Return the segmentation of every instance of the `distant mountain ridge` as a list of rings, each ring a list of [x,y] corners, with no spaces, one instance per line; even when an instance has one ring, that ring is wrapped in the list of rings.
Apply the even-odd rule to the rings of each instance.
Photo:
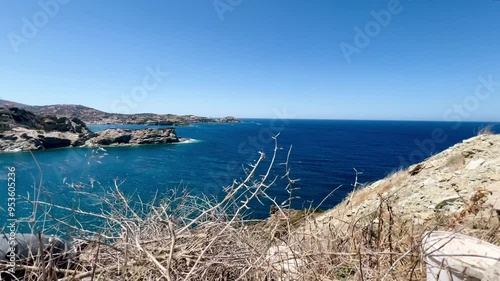
[[[0,99],[0,106],[9,107],[20,107],[32,112],[37,115],[48,115],[63,116],[80,119],[88,124],[123,124],[146,125],[187,125],[191,123],[218,123],[239,122],[241,121],[231,116],[221,118],[213,118],[190,115],[157,114],[151,113],[127,114],[109,113],[81,105],[69,104],[61,104],[38,106],[33,106]]]
[[[23,104],[10,101],[6,100],[0,99],[0,106],[11,106],[24,107],[28,105]]]

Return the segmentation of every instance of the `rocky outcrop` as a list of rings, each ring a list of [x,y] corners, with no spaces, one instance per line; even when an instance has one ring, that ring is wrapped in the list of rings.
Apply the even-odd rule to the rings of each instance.
[[[5,109],[0,109],[0,122],[2,126],[2,131],[8,131],[11,127],[16,126],[20,126],[32,129],[43,129],[42,123],[40,119],[36,115],[31,112],[16,107]]]
[[[55,148],[72,147],[122,146],[175,143],[180,141],[175,132],[175,128],[134,130],[111,129],[96,133],[83,134],[79,134],[68,132],[48,132],[17,127],[9,131],[0,134],[0,151],[5,152],[13,152],[33,150],[39,150]]]
[[[32,150],[37,150],[75,146],[80,146],[85,142],[81,140],[90,138],[94,134],[78,134],[70,132],[59,132],[55,131],[49,132],[41,130],[36,130],[20,127],[16,127],[11,130],[4,132],[0,134],[0,151],[7,152],[12,152]]]
[[[3,129],[0,133],[0,151],[7,152],[12,152],[32,150],[39,150],[55,148],[84,146],[88,147],[97,146],[128,145],[159,144],[179,142],[174,128],[134,130],[111,129],[96,133],[92,132],[83,121],[77,118],[50,116],[39,116],[23,109],[14,108],[0,110],[0,124]]]
[[[36,130],[42,130],[48,132],[56,131],[59,132],[66,132],[82,134],[86,134],[91,133],[91,131],[84,122],[77,118],[62,117],[54,116],[40,116],[21,108],[14,107],[10,108],[0,109],[0,122],[4,131],[8,131],[10,128],[19,127]]]
[[[97,133],[97,135],[86,142],[85,146],[97,146],[106,145],[104,146],[113,145],[119,146],[130,145],[157,144],[180,142],[176,134],[174,128],[165,128],[161,129],[146,129],[136,130],[114,129],[110,129]]]
[[[86,134],[91,133],[91,131],[84,122],[77,118],[60,117],[52,116],[46,116],[42,118],[42,124],[43,130],[48,131],[68,132],[82,134]]]
[[[226,117],[222,117],[224,118],[217,119],[217,122],[222,123],[240,123],[241,121],[233,116],[228,116]]]

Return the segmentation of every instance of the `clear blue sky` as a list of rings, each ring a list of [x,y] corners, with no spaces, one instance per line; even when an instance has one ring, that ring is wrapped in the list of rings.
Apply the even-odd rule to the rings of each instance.
[[[391,20],[373,29],[369,44],[350,55],[348,62],[340,46],[343,42],[355,47],[356,26],[363,30],[375,19],[371,12],[387,11],[394,0],[207,0],[163,0],[147,1],[111,0],[103,1],[63,0],[54,7],[55,0],[25,1],[1,0],[0,8],[0,98],[36,105],[61,103],[82,104],[106,111],[148,112],[203,115],[207,116],[274,117],[276,111],[283,111],[295,118],[440,120],[459,116],[464,120],[500,121],[500,2],[491,0],[401,0],[396,9],[390,12]],[[474,96],[480,76],[494,80],[496,92],[483,93],[481,100]],[[148,67],[170,73],[160,77],[160,83],[148,78]],[[147,79],[147,94],[133,91],[144,85],[143,79]],[[454,105],[469,104],[461,114]],[[47,13],[39,3],[50,3]],[[129,98],[127,107],[122,101]],[[28,27],[33,23],[35,32]]]

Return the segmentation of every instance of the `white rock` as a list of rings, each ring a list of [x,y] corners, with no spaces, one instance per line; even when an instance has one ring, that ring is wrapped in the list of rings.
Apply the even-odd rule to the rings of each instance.
[[[373,183],[368,187],[371,189],[373,189],[377,187],[385,181],[383,180],[379,180]]]
[[[485,162],[483,165],[483,166],[494,169],[495,170],[500,170],[500,159],[493,159],[495,160],[490,160]]]
[[[478,160],[474,160],[469,163],[466,167],[467,170],[474,170],[480,167],[485,161],[484,159],[476,159]]]
[[[439,201],[436,205],[435,208],[437,209],[441,209],[446,206],[456,205],[458,206],[452,206],[455,207],[459,207],[460,203],[456,201],[460,201],[462,200],[460,196],[449,196],[451,197],[444,198]],[[453,208],[455,209],[457,208]]]
[[[500,174],[494,174],[490,176],[490,179],[496,181],[500,181]]]
[[[267,259],[273,268],[279,280],[298,280],[299,274],[299,268],[304,266],[305,263],[299,258],[294,255],[293,251],[289,247],[285,245],[281,245],[279,246],[272,246],[268,251],[267,255]]]
[[[489,204],[493,205],[493,208],[497,210],[500,210],[500,182],[496,182],[486,186],[486,191],[487,189],[490,193],[490,195],[488,197],[487,204]]]
[[[437,182],[435,179],[431,178],[426,178],[428,179],[424,180],[423,184],[425,185],[423,186],[434,186],[438,183]]]

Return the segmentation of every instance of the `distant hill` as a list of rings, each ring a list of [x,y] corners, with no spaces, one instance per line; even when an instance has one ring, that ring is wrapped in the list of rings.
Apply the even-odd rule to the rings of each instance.
[[[56,105],[36,106],[24,106],[23,108],[34,113],[38,115],[53,115],[60,116],[75,117],[81,119],[85,122],[90,123],[99,123],[113,116],[114,115],[96,109],[80,105],[68,104],[60,104]]]
[[[28,105],[23,104],[10,101],[6,100],[0,99],[0,106],[12,106],[21,107],[25,107]]]
[[[187,125],[191,123],[214,123],[239,122],[241,121],[232,116],[221,118],[212,118],[190,115],[156,114],[151,113],[131,114],[125,114],[109,113],[81,105],[67,104],[62,104],[39,106],[35,106],[27,105],[5,100],[1,100],[0,106],[15,107],[20,107],[32,112],[37,115],[50,115],[72,117],[78,118],[88,124],[126,124],[149,125]]]

